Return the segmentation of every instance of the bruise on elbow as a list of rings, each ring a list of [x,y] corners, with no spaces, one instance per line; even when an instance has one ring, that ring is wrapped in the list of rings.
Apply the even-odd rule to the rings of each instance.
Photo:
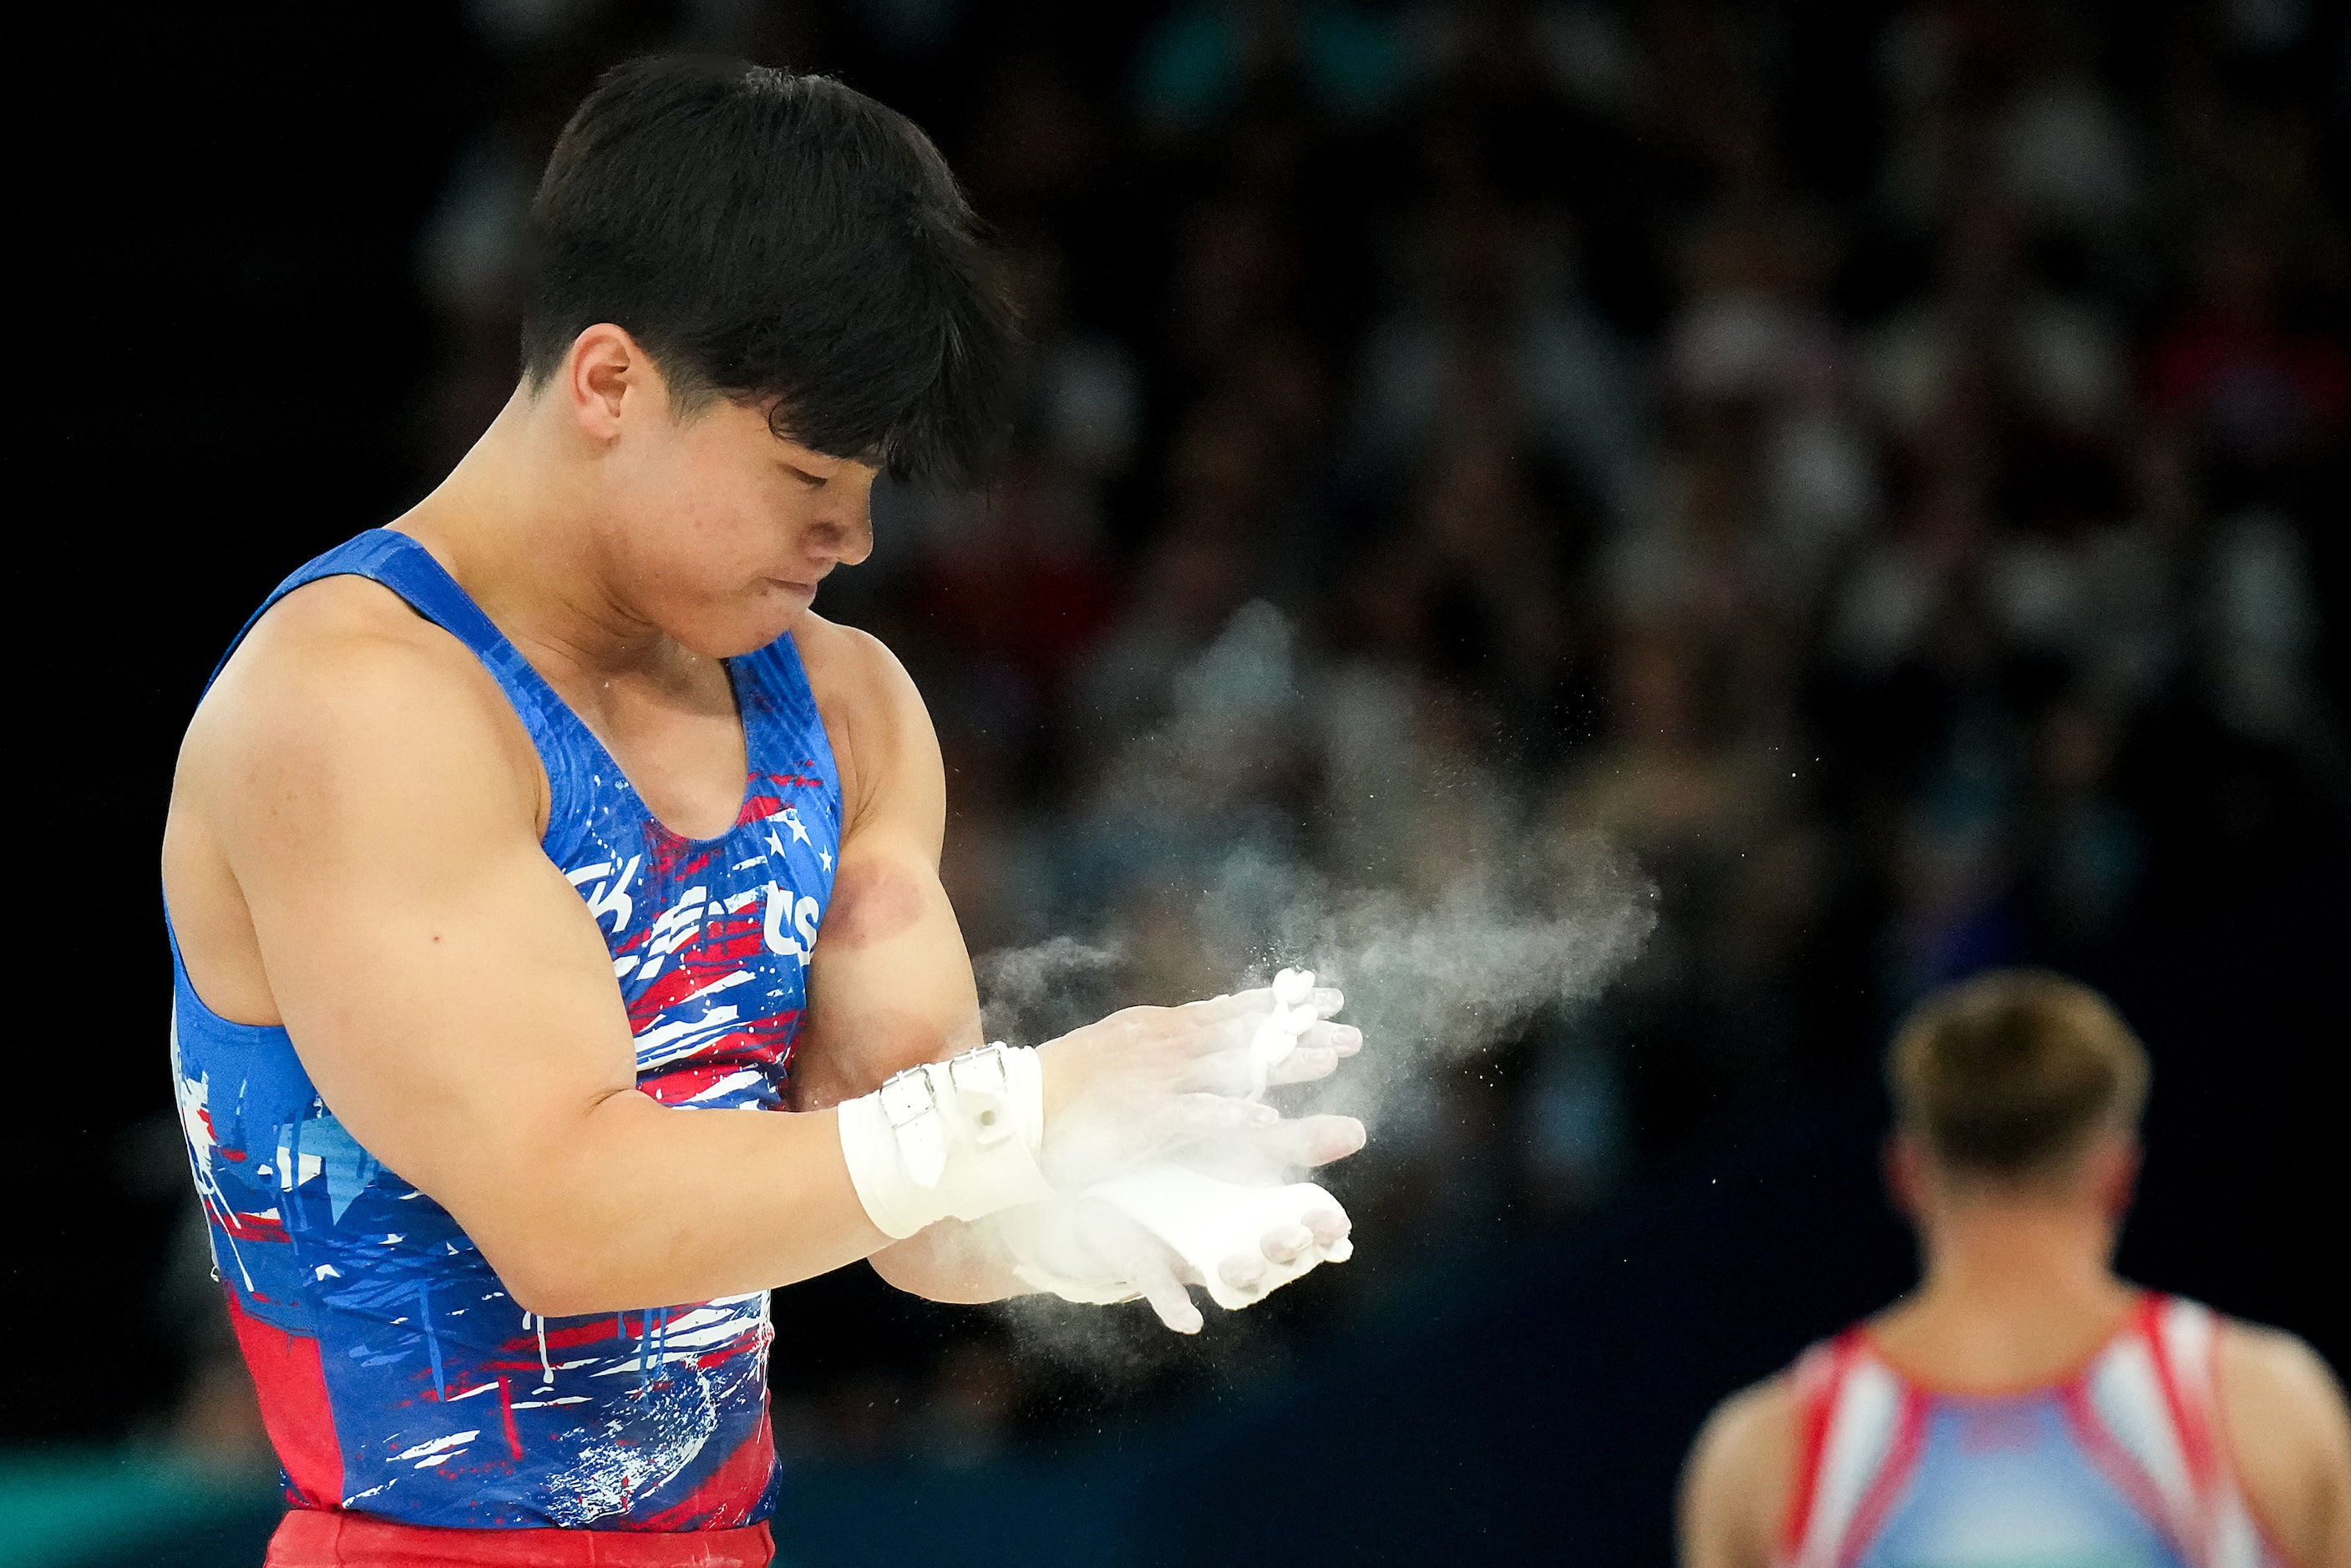
[[[820,930],[820,940],[835,949],[872,946],[909,929],[923,918],[926,894],[921,879],[908,869],[886,860],[843,863]]]
[[[934,1019],[911,1010],[883,1007],[859,1011],[852,1021],[837,1024],[829,1019],[820,1025],[814,1051],[797,1054],[792,1082],[795,1109],[805,1112],[822,1110],[849,1098],[874,1091],[891,1074],[924,1063],[943,1060],[953,1049],[978,1043],[956,1040]]]

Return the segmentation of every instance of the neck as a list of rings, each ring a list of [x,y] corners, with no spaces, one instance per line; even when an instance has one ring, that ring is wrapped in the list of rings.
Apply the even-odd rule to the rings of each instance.
[[[2116,1233],[2112,1219],[2079,1199],[2001,1197],[1957,1199],[1942,1204],[1921,1224],[1926,1266],[1922,1286],[1879,1321],[1877,1335],[1897,1362],[1928,1382],[1958,1388],[1990,1389],[2025,1386],[2061,1375],[2094,1352],[2126,1313],[2134,1293],[2107,1266]]]
[[[643,671],[665,660],[676,648],[656,627],[632,612],[610,588],[599,556],[593,523],[595,500],[586,464],[525,388],[519,387],[489,427],[440,485],[391,525],[423,545],[534,664],[593,680]]]

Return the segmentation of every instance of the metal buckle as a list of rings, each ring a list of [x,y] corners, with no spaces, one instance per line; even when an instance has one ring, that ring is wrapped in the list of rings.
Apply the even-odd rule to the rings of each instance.
[[[882,1085],[880,1097],[886,1119],[893,1130],[901,1130],[925,1115],[935,1114],[936,1110],[935,1096],[925,1065],[916,1065],[892,1075]]]
[[[1010,1093],[1009,1072],[1006,1064],[1009,1046],[998,1041],[973,1049],[950,1059],[947,1065],[957,1090],[999,1095]],[[967,1082],[967,1070],[992,1069],[992,1083]]]
[[[944,1176],[948,1154],[946,1130],[927,1066],[916,1066],[893,1075],[883,1085],[880,1098],[885,1119],[892,1128],[907,1177],[919,1188],[935,1188]]]

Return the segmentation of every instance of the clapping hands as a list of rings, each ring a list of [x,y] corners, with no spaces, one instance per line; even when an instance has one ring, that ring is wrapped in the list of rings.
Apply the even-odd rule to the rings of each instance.
[[[1285,1118],[1261,1100],[1268,1087],[1321,1079],[1362,1048],[1360,1031],[1331,1022],[1344,998],[1306,971],[1284,970],[1270,986],[1172,1009],[1131,1009],[1047,1044],[1047,1124],[1042,1163],[1058,1196],[998,1214],[993,1222],[1019,1277],[1033,1287],[1087,1303],[1144,1298],[1170,1330],[1195,1334],[1204,1321],[1186,1287],[1203,1286],[1221,1307],[1238,1311],[1321,1264],[1351,1255],[1350,1223],[1342,1207],[1321,1186],[1287,1179],[1290,1172],[1343,1158],[1364,1146],[1363,1124],[1343,1115]]]

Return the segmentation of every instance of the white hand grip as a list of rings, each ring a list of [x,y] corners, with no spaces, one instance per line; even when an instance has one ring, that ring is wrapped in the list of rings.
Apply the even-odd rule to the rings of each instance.
[[[1276,1229],[1305,1225],[1310,1215],[1343,1210],[1327,1191],[1311,1182],[1269,1188],[1242,1187],[1163,1160],[1097,1185],[1089,1193],[1116,1206],[1177,1252],[1201,1277],[1217,1303],[1228,1310],[1243,1309],[1325,1262],[1341,1262],[1352,1254],[1352,1244],[1344,1238],[1328,1246],[1311,1242],[1287,1265],[1262,1257],[1261,1240]],[[1237,1285],[1225,1279],[1221,1266],[1233,1257],[1261,1261],[1264,1273],[1251,1284]]]

